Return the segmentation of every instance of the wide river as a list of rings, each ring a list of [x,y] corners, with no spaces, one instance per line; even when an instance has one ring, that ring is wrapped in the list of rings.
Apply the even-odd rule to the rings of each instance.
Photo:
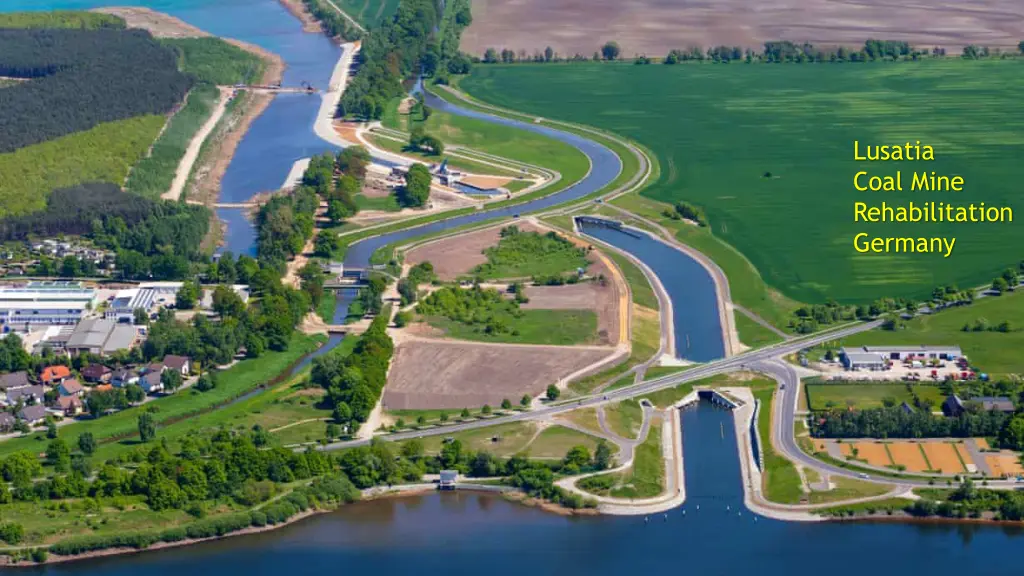
[[[704,404],[682,412],[688,502],[678,509],[649,519],[601,517],[564,518],[481,494],[442,494],[362,503],[276,531],[183,548],[40,568],[38,573],[156,576],[187,574],[305,574],[319,573],[448,574],[620,574],[636,569],[693,574],[778,574],[819,570],[838,575],[887,574],[1016,574],[1020,530],[993,526],[841,523],[784,523],[756,517],[744,508],[736,446],[729,414]],[[288,65],[284,83],[325,85],[341,52],[325,37],[303,33],[297,21],[275,0],[135,0],[129,3],[167,12],[212,33],[257,44],[282,56]],[[235,203],[281,185],[294,161],[331,148],[312,133],[320,98],[292,95],[278,97],[244,137],[222,183],[222,200]],[[652,241],[599,230],[587,232],[636,255],[658,273],[673,301],[678,356],[703,361],[722,356],[722,345],[714,292],[706,273],[687,258]],[[375,248],[406,238],[452,226],[543,208],[592,193],[618,173],[618,159],[604,148],[573,136],[530,125],[519,125],[576,144],[592,158],[592,171],[583,181],[555,196],[503,211],[473,215],[361,242],[351,247],[345,264],[364,265]],[[100,0],[0,0],[0,11],[91,8],[111,3]],[[226,249],[245,254],[254,251],[252,228],[237,211],[220,211],[229,226]]]

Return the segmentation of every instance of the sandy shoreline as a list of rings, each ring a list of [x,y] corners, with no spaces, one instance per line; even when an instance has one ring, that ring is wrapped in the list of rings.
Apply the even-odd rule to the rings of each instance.
[[[309,33],[324,33],[324,30],[320,22],[314,18],[312,14],[308,11],[302,0],[279,0],[282,5],[295,17],[300,20],[303,26],[303,31]]]

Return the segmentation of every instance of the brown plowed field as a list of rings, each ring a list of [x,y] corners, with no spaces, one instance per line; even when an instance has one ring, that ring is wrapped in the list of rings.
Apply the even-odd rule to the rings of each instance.
[[[918,444],[906,442],[894,442],[889,445],[889,450],[895,464],[905,466],[906,470],[912,472],[923,472],[928,470],[928,465],[920,449]]]
[[[1001,455],[985,455],[985,461],[991,471],[993,476],[999,477],[1024,475],[1024,469],[1020,464],[1016,455]]]
[[[904,40],[921,47],[942,46],[955,53],[967,43],[1014,48],[1024,36],[1024,4],[1018,0],[974,0],[966,3],[949,0],[764,0],[754,3],[747,0],[642,0],[634,3],[611,0],[473,0],[473,24],[463,33],[462,49],[481,56],[487,48],[525,50],[529,56],[550,46],[561,55],[581,54],[588,57],[606,41],[618,41],[624,58],[639,54],[662,57],[671,49],[725,45],[761,50],[765,41],[784,40],[826,45],[862,46],[866,39]]]
[[[872,466],[886,467],[891,465],[891,461],[883,444],[870,442],[858,442],[854,445],[857,449],[858,453],[857,457],[865,461]]]
[[[516,404],[524,394],[537,395],[559,379],[591,364],[612,353],[612,349],[546,346],[496,345],[461,342],[412,340],[398,345],[383,397],[384,407],[389,410],[444,408],[449,409],[476,408],[486,404],[496,408],[506,398]]]
[[[938,470],[945,474],[958,474],[966,471],[962,465],[956,451],[954,445],[942,442],[928,442],[922,444],[925,453],[929,462],[934,470]]]

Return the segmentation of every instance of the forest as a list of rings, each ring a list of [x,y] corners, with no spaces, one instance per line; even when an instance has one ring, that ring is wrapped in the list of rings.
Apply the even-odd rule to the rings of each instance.
[[[151,114],[165,115],[179,105],[192,85],[192,79],[178,70],[178,58],[174,50],[155,41],[147,32],[139,30],[0,29],[0,76],[27,78],[31,80],[0,91],[0,108],[5,112],[0,118],[0,153],[43,142],[73,133],[88,130],[102,123]]]
[[[0,242],[27,240],[31,237],[46,237],[62,235],[84,235],[94,231],[94,221],[106,218],[120,218],[129,228],[149,217],[158,202],[138,195],[123,193],[117,186],[107,183],[85,183],[77,186],[54,190],[48,199],[45,210],[21,216],[16,216],[0,219]]]
[[[91,12],[72,10],[56,10],[43,12],[19,12],[0,14],[0,28],[53,28],[96,29],[124,29],[126,25],[123,19],[113,15]]]
[[[351,41],[360,39],[362,35],[360,31],[351,24],[347,19],[332,8],[324,5],[323,0],[303,0],[303,3],[316,20],[320,22],[324,29],[325,34],[332,37],[336,37],[346,41]]]
[[[360,68],[347,87],[338,108],[338,115],[380,119],[388,101],[405,93],[401,82],[421,72],[425,76],[434,76],[439,72],[447,73],[448,62],[459,56],[457,49],[461,32],[471,21],[468,2],[451,2],[452,16],[439,12],[440,7],[430,0],[402,0],[394,18],[365,36],[359,54]]]
[[[300,186],[287,196],[276,196],[261,207],[256,219],[258,256],[261,266],[268,266],[283,275],[288,260],[301,253],[307,240],[312,237],[314,228],[314,215],[320,201],[313,189],[307,186]]]

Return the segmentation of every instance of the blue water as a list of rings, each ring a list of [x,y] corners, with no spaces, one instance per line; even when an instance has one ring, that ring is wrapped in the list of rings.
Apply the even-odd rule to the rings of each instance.
[[[587,234],[628,252],[649,266],[660,280],[672,301],[676,352],[677,357],[699,362],[705,362],[724,357],[724,346],[717,298],[714,283],[707,271],[697,262],[685,254],[661,242],[655,240],[645,233],[628,234],[608,227],[592,225],[581,225],[581,229]]]

